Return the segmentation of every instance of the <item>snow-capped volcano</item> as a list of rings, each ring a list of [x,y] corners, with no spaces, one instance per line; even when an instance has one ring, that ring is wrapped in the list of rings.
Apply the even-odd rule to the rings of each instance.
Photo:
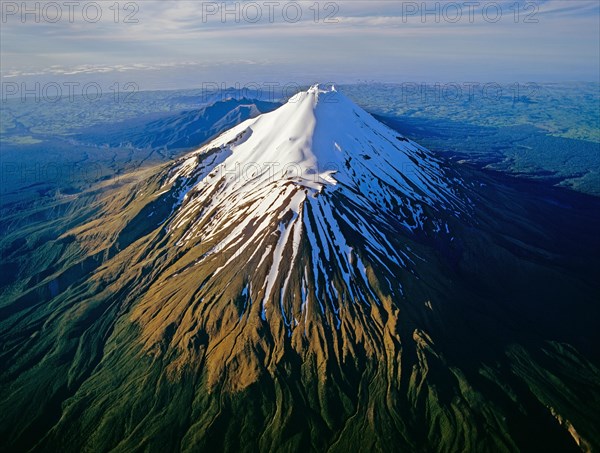
[[[279,109],[244,122],[183,159],[169,172],[164,191],[175,187],[176,199],[166,230],[185,251],[200,247],[205,251],[193,264],[175,273],[194,273],[202,265],[212,265],[211,280],[226,274],[228,283],[238,275],[240,268],[249,267],[238,291],[247,301],[240,316],[249,315],[252,303],[259,303],[262,320],[270,318],[273,311],[282,316],[289,335],[296,326],[307,323],[307,310],[318,308],[321,315],[331,311],[338,330],[343,322],[339,311],[350,303],[379,304],[382,294],[376,294],[373,288],[376,284],[390,294],[402,295],[401,272],[413,272],[414,255],[406,244],[393,244],[391,237],[403,232],[450,234],[445,218],[463,210],[465,205],[458,195],[461,180],[452,177],[428,151],[383,125],[332,87],[326,90],[317,85],[293,97]],[[378,266],[375,284],[369,280],[368,269]]]
[[[339,185],[380,202],[382,208],[392,208],[395,191],[399,191],[412,201],[446,208],[456,205],[457,201],[441,165],[428,151],[385,126],[332,87],[326,90],[315,84],[308,91],[299,93],[275,111],[244,122],[188,156],[173,173],[173,178],[187,178],[186,186],[198,192],[218,181],[222,195],[229,196],[235,193],[247,196],[255,189],[274,185],[283,186],[288,184],[319,191],[326,185],[333,186]],[[419,216],[418,210],[411,210],[413,222],[406,220],[414,225]],[[192,197],[192,193],[186,194],[185,198]]]
[[[445,161],[380,123],[333,88],[313,87],[277,109],[239,124],[201,148],[172,163],[139,169],[114,183],[95,186],[77,196],[52,199],[47,210],[37,206],[5,220],[16,231],[1,242],[5,270],[14,268],[17,283],[4,289],[0,307],[0,433],[7,451],[338,451],[592,451],[600,443],[598,431],[599,372],[595,360],[598,343],[598,210],[569,205],[571,199],[536,188],[527,192],[499,177]],[[166,144],[179,142],[196,120],[168,134],[169,122],[156,125]],[[28,225],[32,218],[45,218],[39,227]]]

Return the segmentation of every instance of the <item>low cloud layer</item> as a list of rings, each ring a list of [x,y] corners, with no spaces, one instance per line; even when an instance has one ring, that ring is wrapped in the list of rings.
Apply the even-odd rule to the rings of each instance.
[[[177,70],[195,71],[201,80],[243,81],[270,78],[274,80],[308,82],[333,75],[343,83],[365,78],[386,81],[421,80],[425,81],[470,79],[503,81],[520,80],[553,81],[598,79],[600,5],[596,0],[520,2],[518,9],[514,1],[488,2],[399,2],[377,1],[303,2],[237,2],[147,1],[134,2],[80,2],[70,9],[61,2],[28,2],[24,9],[22,2],[2,2],[2,80],[30,77],[125,74],[140,78],[156,77],[156,73],[177,74]],[[236,63],[242,71],[230,74]]]

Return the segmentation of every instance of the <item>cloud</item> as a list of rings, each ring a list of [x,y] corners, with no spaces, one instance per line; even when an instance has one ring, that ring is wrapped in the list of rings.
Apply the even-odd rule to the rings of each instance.
[[[465,76],[481,70],[473,60],[482,57],[487,64],[502,60],[500,70],[517,74],[533,70],[555,71],[548,76],[574,76],[566,66],[571,65],[580,69],[580,77],[589,79],[598,75],[600,2],[586,0],[571,2],[559,0],[533,2],[519,1],[519,15],[515,15],[515,0],[495,2],[480,1],[471,16],[464,2],[427,2],[425,12],[421,2],[361,1],[321,2],[299,2],[302,17],[292,16],[295,6],[284,13],[285,1],[272,11],[265,9],[263,2],[227,3],[228,13],[223,22],[219,2],[167,1],[140,1],[133,17],[137,23],[126,23],[127,11],[120,11],[118,21],[114,20],[108,3],[103,3],[103,18],[96,23],[87,22],[77,15],[74,23],[62,21],[57,23],[10,20],[2,24],[0,34],[2,50],[2,77],[15,77],[25,74],[49,74],[53,66],[68,67],[69,75],[135,71],[161,71],[171,68],[187,69],[185,62],[196,62],[194,67],[206,69],[218,66],[219,62],[248,61],[241,66],[248,71],[253,64],[265,69],[270,63],[273,71],[294,68],[310,74],[327,67],[359,74],[366,78],[419,68],[420,73],[427,72],[427,58],[431,71],[440,66],[435,62],[452,58],[457,73],[463,61]],[[242,20],[252,12],[246,8],[253,3],[263,5],[260,18],[256,22]],[[484,14],[493,12],[492,4],[499,5],[502,11],[502,19],[494,23]],[[463,9],[460,20],[453,22],[452,3]],[[232,12],[237,7],[238,22]]]

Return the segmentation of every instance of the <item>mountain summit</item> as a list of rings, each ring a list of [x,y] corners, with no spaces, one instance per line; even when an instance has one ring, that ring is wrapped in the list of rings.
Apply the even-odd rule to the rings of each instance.
[[[349,334],[362,335],[372,351],[383,348],[384,326],[373,322],[373,317],[394,318],[398,301],[405,297],[404,286],[417,278],[416,261],[424,261],[409,246],[415,235],[450,235],[447,219],[465,212],[466,205],[460,194],[461,182],[448,171],[428,151],[386,127],[337,91],[315,85],[272,112],[244,122],[180,161],[166,173],[161,189],[175,201],[165,221],[166,239],[176,245],[180,257],[165,274],[172,280],[165,288],[196,284],[194,301],[187,295],[164,294],[162,303],[141,304],[140,325],[150,324],[150,319],[163,318],[163,324],[177,326],[171,342],[187,354],[190,330],[181,327],[191,306],[210,299],[216,308],[195,320],[192,332],[208,327],[205,323],[223,324],[223,313],[234,312],[231,336],[241,334],[267,320],[271,335],[280,343],[290,340],[298,350],[322,347],[316,338],[337,337],[342,345]],[[252,383],[248,370],[243,370],[244,377],[235,376],[235,388]],[[232,354],[227,342],[222,343],[224,357]],[[253,341],[262,344],[265,336],[255,333]],[[252,361],[240,347],[240,360]]]
[[[323,89],[317,85],[291,98],[286,104],[275,111],[244,122],[210,143],[192,155],[191,159],[216,148],[227,149],[232,156],[221,154],[218,161],[228,173],[236,175],[234,186],[227,184],[227,189],[235,190],[242,186],[269,185],[275,177],[312,189],[320,189],[325,184],[331,185],[340,184],[369,192],[372,188],[370,182],[374,178],[373,186],[377,188],[383,185],[404,192],[413,199],[421,201],[444,200],[448,198],[448,188],[444,180],[445,176],[436,160],[427,151],[385,126],[333,88]],[[184,167],[187,172],[196,167],[190,159]]]
[[[141,170],[72,197],[63,196],[47,210],[35,210],[30,217],[51,219],[34,229],[18,213],[5,220],[16,233],[4,241],[3,256],[15,268],[16,282],[1,287],[0,322],[0,443],[8,451],[354,451],[589,451],[599,445],[600,372],[597,367],[597,267],[599,203],[587,200],[584,208],[562,192],[526,186],[444,160],[376,120],[332,87],[313,86],[275,110],[247,120],[173,163]]]

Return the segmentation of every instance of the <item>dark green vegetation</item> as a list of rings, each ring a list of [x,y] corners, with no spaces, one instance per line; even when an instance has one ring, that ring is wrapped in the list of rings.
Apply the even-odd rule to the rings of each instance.
[[[541,180],[600,197],[600,143],[577,139],[553,136],[548,134],[537,127],[526,125],[498,127],[482,126],[441,119],[434,120],[416,117],[377,117],[381,121],[394,129],[411,131],[410,137],[430,149],[437,149],[447,157],[505,173],[521,178]]]
[[[371,309],[372,332],[349,331],[342,337],[316,312],[307,338],[279,336],[257,313],[242,322],[233,300],[194,301],[194,293],[207,282],[198,271],[170,286],[164,270],[178,262],[180,253],[160,227],[161,207],[170,203],[169,194],[155,197],[162,173],[158,169],[132,174],[114,186],[99,187],[29,207],[11,206],[2,218],[2,281],[0,373],[0,438],[5,451],[166,450],[290,451],[307,450],[497,451],[584,451],[599,445],[600,376],[598,350],[598,237],[600,201],[534,182],[520,182],[461,168],[463,177],[482,183],[468,190],[478,211],[469,228],[450,227],[458,233],[452,242],[400,235],[393,240],[407,244],[428,261],[416,267],[422,280],[406,284],[406,297]],[[183,294],[211,323],[188,317],[173,324],[164,321],[160,307],[167,291]],[[155,228],[140,228],[138,221],[151,203],[158,219]],[[176,346],[191,331],[183,350]],[[156,312],[155,318],[144,315],[151,306]],[[353,327],[371,329],[359,322]]]
[[[30,198],[51,197],[58,191],[63,194],[73,194],[101,180],[118,180],[122,175],[141,168],[167,162],[185,152],[198,147],[207,140],[243,121],[276,108],[280,104],[246,99],[229,99],[208,102],[198,93],[176,92],[151,92],[139,93],[128,101],[116,102],[107,99],[89,103],[81,98],[63,99],[56,103],[10,101],[1,105],[2,131],[0,138],[2,150],[0,157],[2,184],[0,188],[0,205]]]

